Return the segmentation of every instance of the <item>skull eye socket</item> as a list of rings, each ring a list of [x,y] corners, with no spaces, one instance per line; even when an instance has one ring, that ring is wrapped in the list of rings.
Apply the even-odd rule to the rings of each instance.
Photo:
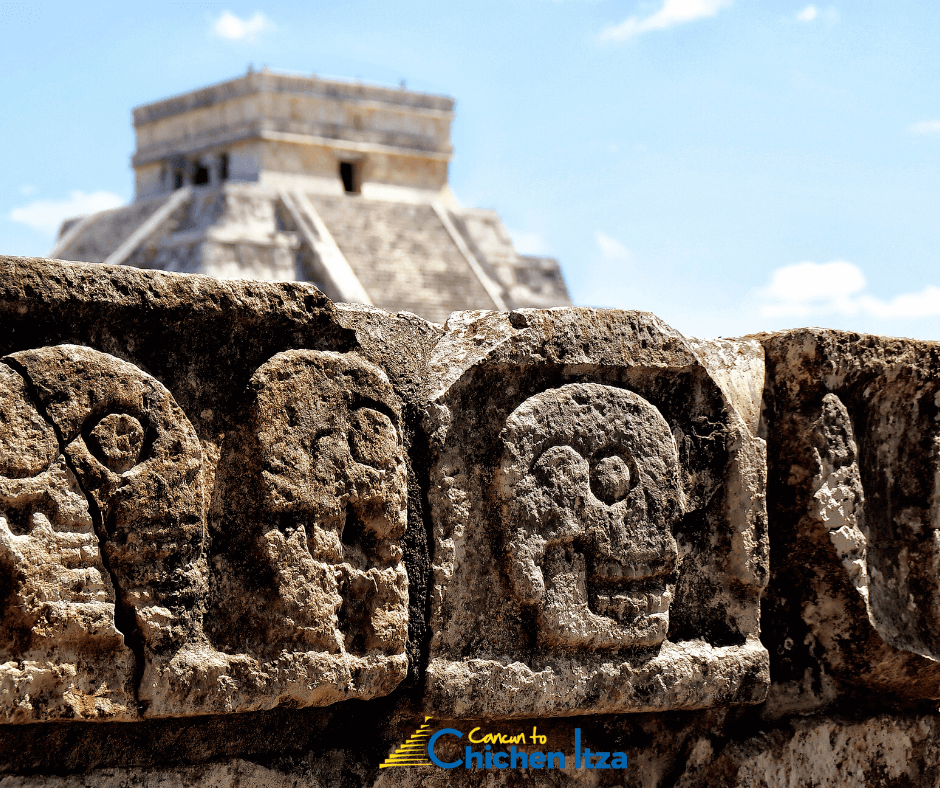
[[[536,476],[548,489],[556,489],[560,492],[575,489],[582,481],[587,469],[587,460],[569,445],[556,445],[543,452],[532,466]]]
[[[386,468],[395,465],[398,453],[398,433],[391,420],[384,414],[371,408],[362,407],[350,413],[350,427],[348,438],[352,455],[356,462],[374,468]]]
[[[637,480],[637,474],[635,466],[631,458],[620,453],[612,453],[601,457],[592,462],[590,479],[592,491],[597,498],[608,505],[612,505],[626,499]]]
[[[115,473],[123,473],[131,469],[139,463],[144,443],[145,431],[143,426],[137,418],[124,413],[110,413],[99,420],[86,436],[85,442],[92,454],[104,465]]]

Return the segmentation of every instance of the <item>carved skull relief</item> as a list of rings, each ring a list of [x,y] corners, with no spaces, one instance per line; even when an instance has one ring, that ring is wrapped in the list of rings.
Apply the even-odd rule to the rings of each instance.
[[[29,397],[26,381],[9,366],[0,362],[0,593],[0,598],[0,626],[7,634],[0,641],[8,646],[19,644],[19,652],[8,656],[21,659],[30,649],[42,648],[45,644],[110,647],[122,647],[123,640],[114,623],[114,590],[103,565],[87,501],[61,451],[52,425],[43,418]]]
[[[83,346],[58,345],[13,353],[0,364],[0,617],[10,658],[0,671],[0,681],[16,710],[7,713],[31,719],[137,715],[133,694],[134,656],[127,645],[135,644],[142,677],[137,700],[148,703],[161,682],[153,677],[154,661],[169,661],[185,647],[202,645],[201,613],[205,591],[203,544],[205,536],[200,444],[190,423],[166,389],[151,376],[124,360]]]
[[[205,593],[204,546],[205,534],[201,447],[192,426],[167,389],[138,367],[108,354],[82,346],[60,345],[15,353],[8,358],[22,368],[36,390],[40,406],[54,426],[67,462],[100,519],[101,548],[116,583],[118,601],[134,618],[128,625],[138,629],[146,655],[175,652],[187,641],[201,638],[201,600]]]
[[[407,475],[401,433],[401,419],[394,393],[384,373],[367,362],[336,352],[293,350],[277,354],[257,370],[250,383],[256,394],[255,420],[261,468],[262,548],[276,579],[281,626],[278,637],[299,642],[310,651],[395,654],[403,652],[407,631],[407,580],[399,543],[407,524]]]
[[[675,442],[665,419],[653,405],[633,392],[594,383],[576,383],[543,392],[527,400],[512,412],[501,434],[504,449],[496,483],[506,547],[509,581],[516,599],[537,611],[539,641],[544,645],[572,649],[618,649],[656,646],[666,638],[677,564],[677,547],[671,528],[684,510]]]

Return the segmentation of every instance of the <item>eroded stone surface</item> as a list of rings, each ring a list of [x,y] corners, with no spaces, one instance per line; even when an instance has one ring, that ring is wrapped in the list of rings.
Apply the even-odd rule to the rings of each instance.
[[[519,604],[535,611],[538,643],[546,649],[623,649],[658,646],[668,635],[668,611],[675,589],[678,552],[672,529],[685,510],[675,443],[667,423],[656,408],[633,392],[592,383],[575,383],[542,392],[525,401],[511,413],[501,434],[504,450],[495,481],[511,592]]]
[[[742,340],[687,340],[648,314],[581,309],[456,314],[446,328],[368,307],[329,304],[313,287],[241,282],[7,258],[0,260],[0,670],[0,786],[160,785],[409,786],[546,784],[628,788],[807,785],[906,788],[938,782],[937,498],[940,360],[935,344],[808,329]],[[435,728],[538,732],[571,757],[575,727],[591,750],[623,750],[630,758],[627,770],[564,770],[379,768],[430,714]],[[765,437],[769,444],[770,588],[764,503]],[[440,752],[457,759],[467,742],[451,739]]]
[[[257,369],[250,382],[242,429],[233,432],[225,444],[218,479],[214,540],[216,552],[212,613],[212,639],[226,655],[235,683],[218,696],[219,711],[265,708],[264,698],[290,699],[301,705],[385,694],[399,684],[407,670],[408,580],[402,560],[401,540],[407,526],[407,474],[404,457],[400,406],[385,373],[364,360],[334,352],[294,350],[278,354]]]
[[[101,769],[87,775],[0,778],[0,788],[125,788],[130,785],[149,788],[324,788],[327,784],[313,777],[304,779],[240,759],[236,759],[227,763],[152,770],[136,769]]]
[[[389,693],[408,670],[409,586],[403,551],[411,501],[405,446],[412,440],[395,387],[377,362],[387,362],[412,408],[424,389],[416,371],[427,351],[428,324],[412,316],[402,320],[410,347],[400,349],[395,317],[347,310],[342,319],[313,286],[230,284],[204,279],[89,266],[5,260],[0,279],[0,306],[6,331],[0,366],[0,626],[0,719],[6,722],[188,716],[314,705]],[[359,325],[365,334],[384,327],[382,347],[367,335],[367,351],[356,353]],[[419,554],[423,545],[412,536],[407,545]]]
[[[940,782],[940,751],[935,744],[938,733],[937,719],[934,715],[910,716],[876,714],[868,719],[822,718],[796,719],[789,725],[732,743],[716,751],[711,737],[705,733],[690,743],[690,755],[682,775],[674,784],[678,788],[711,788],[716,785],[731,788],[789,788],[793,786],[812,786],[816,788],[900,788],[908,786],[934,786]]]
[[[759,342],[753,339],[703,339],[689,338],[689,343],[753,434],[757,436],[762,406],[765,374],[764,350]]]
[[[759,337],[766,351],[768,382],[763,429],[769,441],[771,530],[774,535],[771,588],[765,609],[764,630],[775,664],[774,710],[816,708],[834,701],[842,692],[878,693],[895,703],[919,703],[940,696],[940,586],[940,540],[937,529],[937,498],[940,383],[937,347],[934,343],[807,329]]]
[[[207,589],[205,543],[206,538],[202,451],[194,429],[167,389],[154,378],[128,362],[80,345],[60,345],[15,353],[7,358],[23,369],[63,445],[63,451],[91,505],[106,562],[117,593],[118,614],[144,671],[137,697],[145,707],[162,702],[169,673],[189,674],[206,659],[207,643],[201,629]]]
[[[11,358],[0,364],[0,463],[0,716],[13,723],[63,718],[128,719],[136,716],[133,682],[134,659],[115,623],[115,589],[103,562],[89,502],[66,457],[69,445],[57,437],[56,427],[41,414],[42,401],[16,361]]]
[[[463,313],[453,316],[431,359],[437,373],[429,423],[435,460],[430,486],[435,530],[435,591],[432,600],[432,641],[427,683],[427,709],[450,716],[501,717],[698,707],[761,700],[767,688],[766,654],[758,640],[758,599],[766,578],[767,540],[763,506],[763,441],[754,438],[688,344],[649,314],[556,309],[549,312]]]

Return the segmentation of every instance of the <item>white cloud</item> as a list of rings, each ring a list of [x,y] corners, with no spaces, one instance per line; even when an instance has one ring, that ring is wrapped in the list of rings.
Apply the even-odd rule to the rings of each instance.
[[[514,247],[519,254],[537,256],[546,256],[553,253],[548,243],[541,234],[537,232],[513,230],[508,230],[510,236],[513,242]]]
[[[676,25],[715,15],[719,10],[730,5],[733,0],[664,0],[662,8],[653,14],[642,18],[634,16],[617,25],[606,28],[600,34],[600,41],[623,42],[648,31],[663,30]]]
[[[920,291],[901,294],[886,300],[864,293],[867,282],[862,270],[850,262],[840,260],[825,263],[803,262],[782,267],[773,272],[769,286],[757,293],[762,301],[761,312],[764,317],[802,317],[825,314],[854,315],[863,314],[879,318],[914,318],[940,315],[940,288],[929,284]]]
[[[934,120],[930,121],[923,121],[912,124],[909,128],[909,131],[916,134],[940,134],[940,120]]]
[[[921,291],[899,295],[887,301],[869,296],[863,296],[859,299],[862,310],[877,317],[884,318],[916,318],[940,315],[940,288],[933,285],[927,285]]]
[[[818,15],[818,10],[814,5],[809,5],[798,13],[796,18],[800,21],[807,22],[815,20]]]
[[[612,261],[629,261],[632,257],[632,253],[618,240],[598,230],[595,234],[595,240],[603,258]]]
[[[41,232],[51,235],[57,231],[60,224],[65,219],[118,207],[124,202],[120,196],[106,191],[99,191],[88,193],[80,191],[72,191],[68,199],[60,200],[38,200],[12,210],[7,216],[10,220],[24,224]]]
[[[250,42],[255,41],[261,33],[274,29],[274,24],[261,12],[257,12],[250,18],[242,19],[226,10],[213,24],[211,32],[218,37],[231,40],[240,40]]]

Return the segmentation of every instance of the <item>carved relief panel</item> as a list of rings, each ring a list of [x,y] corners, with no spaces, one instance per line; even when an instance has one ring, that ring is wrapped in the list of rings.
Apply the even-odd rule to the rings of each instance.
[[[46,261],[7,261],[0,274],[0,444],[0,722],[188,716],[327,704],[388,694],[408,670],[409,584],[403,556],[409,497],[402,405],[385,369],[412,398],[423,383],[416,374],[433,335],[425,324],[354,307],[338,310],[311,285],[216,281],[163,273]],[[286,349],[337,346],[341,350]]]
[[[685,510],[676,447],[667,423],[655,407],[631,391],[593,383],[576,383],[545,391],[526,400],[511,413],[500,436],[504,447],[496,482],[510,588],[518,603],[535,610],[538,642],[548,648],[610,650],[659,646],[668,634],[670,603],[675,591],[678,551],[672,529]]]
[[[209,592],[201,446],[191,425],[164,387],[132,364],[89,348],[65,345],[12,354],[0,368],[3,397],[0,556],[4,571],[3,714],[10,721],[71,717],[135,718],[140,710],[145,716],[173,716],[250,710],[282,704],[307,705],[385,693],[405,677],[408,593],[400,540],[406,528],[407,490],[399,406],[385,374],[367,362],[329,351],[286,351],[264,363],[251,379],[245,425],[226,446],[220,470],[212,616],[204,623]],[[142,672],[135,687],[135,663]]]
[[[568,310],[526,310],[505,316],[470,313],[452,318],[436,352],[440,371],[429,422],[433,451],[431,498],[435,535],[431,657],[427,681],[427,711],[446,716],[512,717],[700,708],[718,704],[760,702],[768,689],[767,655],[759,641],[759,598],[767,576],[763,441],[754,437],[693,351],[679,335],[646,314]]]
[[[407,525],[407,485],[400,408],[385,373],[364,360],[342,353],[298,350],[282,352],[257,368],[246,396],[244,427],[227,441],[220,470],[214,526],[215,564],[211,633],[214,642],[225,655],[236,683],[226,691],[223,702],[240,710],[272,706],[271,698],[298,705],[322,704],[349,697],[371,697],[391,691],[407,673],[408,586],[400,542]]]
[[[138,700],[146,703],[155,665],[173,658],[199,638],[201,628],[199,599],[205,595],[203,494],[200,445],[190,424],[165,387],[135,366],[107,354],[72,344],[19,352],[5,358],[0,381],[5,388],[0,490],[5,516],[0,532],[7,588],[2,617],[8,632],[2,641],[8,652],[0,671],[10,721],[55,718],[136,718]],[[137,662],[144,672],[140,688],[132,686]]]
[[[845,691],[886,696],[890,703],[940,697],[940,553],[937,484],[940,473],[940,363],[933,343],[864,336],[843,332],[807,329],[762,337],[768,360],[767,424],[773,528],[782,560],[774,565],[765,640],[771,644],[783,702],[802,708],[824,705]]]

